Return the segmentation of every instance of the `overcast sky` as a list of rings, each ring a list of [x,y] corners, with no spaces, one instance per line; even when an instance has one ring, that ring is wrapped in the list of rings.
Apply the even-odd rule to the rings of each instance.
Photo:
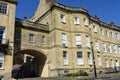
[[[58,2],[68,6],[79,7],[85,7],[89,12],[89,13],[91,16],[98,15],[102,21],[107,22],[113,22],[118,26],[120,26],[120,0],[57,0]],[[16,10],[16,17],[19,18],[23,19],[23,18],[25,14],[28,18],[34,14],[35,10],[36,10],[39,3],[39,0],[18,0],[19,3],[18,4]]]

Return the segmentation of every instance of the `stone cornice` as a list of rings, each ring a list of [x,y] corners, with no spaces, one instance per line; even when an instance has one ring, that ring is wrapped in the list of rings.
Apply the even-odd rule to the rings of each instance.
[[[19,2],[16,0],[0,0],[3,1],[12,3],[17,4]]]
[[[17,17],[15,23],[17,26],[15,27],[21,26],[19,27],[24,27],[30,29],[35,29],[49,32],[49,25],[42,24],[29,21],[25,20],[17,19]]]
[[[86,9],[82,7],[83,8],[79,7],[74,7],[66,6],[56,2],[54,2],[53,5],[53,7],[56,7],[66,10],[66,11],[77,12],[83,13],[89,15],[87,9]]]
[[[113,24],[102,22],[104,21],[100,21],[100,20],[93,17],[91,17],[91,19],[92,21],[97,23],[101,26],[106,28],[118,31],[120,31],[120,27]]]

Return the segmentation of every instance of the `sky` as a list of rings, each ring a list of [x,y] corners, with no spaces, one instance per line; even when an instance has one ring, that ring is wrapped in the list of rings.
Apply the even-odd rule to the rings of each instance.
[[[99,15],[100,20],[107,23],[109,22],[113,22],[116,24],[114,25],[120,26],[120,0],[56,0],[60,3],[64,5],[75,7],[85,7],[88,11],[91,16],[97,15],[98,17]],[[19,18],[23,19],[24,17],[24,15],[28,17],[29,18],[33,15],[36,10],[38,5],[40,1],[41,0],[18,0],[18,3],[16,9],[16,17]]]

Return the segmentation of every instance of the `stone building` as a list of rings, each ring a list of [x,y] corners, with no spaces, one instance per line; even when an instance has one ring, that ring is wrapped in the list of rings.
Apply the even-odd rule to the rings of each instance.
[[[58,3],[53,0],[49,1],[50,0],[40,0],[40,4],[39,4],[37,9],[32,17],[28,20],[24,20],[18,19],[16,17],[15,23],[15,29],[10,27],[10,29],[6,35],[8,35],[8,39],[10,39],[14,41],[9,41],[9,44],[14,45],[9,49],[13,50],[14,48],[14,54],[16,55],[20,55],[24,59],[24,63],[20,63],[24,66],[24,69],[29,69],[28,72],[28,76],[25,77],[32,76],[32,72],[36,76],[46,77],[53,76],[59,76],[69,74],[67,73],[77,72],[81,70],[84,70],[88,72],[93,72],[93,60],[91,42],[93,43],[93,47],[94,51],[96,67],[97,67],[97,72],[105,72],[107,68],[116,68],[119,72],[120,56],[120,27],[116,26],[113,22],[107,23],[100,21],[99,17],[97,16],[91,17],[88,12],[85,8],[76,8],[63,5]],[[14,23],[14,19],[10,19],[13,21],[12,27],[14,27]],[[9,59],[12,61],[12,54]],[[12,18],[14,18],[15,18],[15,14],[13,14]],[[9,60],[4,60],[5,64]],[[10,33],[13,33],[11,34],[13,38],[11,39]],[[16,10],[13,8],[14,11],[11,12],[13,12]],[[10,24],[12,22],[9,20]],[[1,26],[5,26],[3,25],[0,24]],[[10,2],[13,0],[9,0]],[[9,69],[5,69],[6,71]],[[8,24],[6,21],[5,24],[7,23]],[[15,3],[14,6],[15,8]],[[9,19],[11,18],[6,18]]]
[[[15,23],[15,13],[17,1],[15,0],[0,0],[0,75],[7,74],[8,77],[12,76],[11,75],[11,73],[13,61],[14,45],[14,35],[15,25],[14,27]]]

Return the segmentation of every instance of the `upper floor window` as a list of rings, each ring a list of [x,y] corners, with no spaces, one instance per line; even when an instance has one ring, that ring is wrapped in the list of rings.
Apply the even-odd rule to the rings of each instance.
[[[88,35],[86,35],[86,45],[89,49],[90,47],[90,39]]]
[[[81,35],[77,34],[75,35],[76,41],[76,46],[78,47],[82,47]]]
[[[85,18],[83,18],[84,24],[84,25],[88,26],[89,24],[88,20]]]
[[[106,29],[106,36],[109,37],[109,33]]]
[[[0,13],[7,14],[7,4],[5,3],[0,2]]]
[[[120,54],[120,46],[118,46],[118,54]]]
[[[106,45],[107,44],[103,43],[103,50],[105,54],[107,52]]]
[[[77,24],[75,25],[80,24],[80,20],[79,17],[74,17],[74,24]]]
[[[113,51],[116,55],[117,53],[117,45],[114,45],[113,47]]]
[[[111,38],[113,34],[111,31],[110,34]]]
[[[93,31],[96,32],[97,32],[97,28],[94,24],[93,26]]]
[[[66,23],[66,20],[65,15],[61,14],[61,22]]]
[[[2,52],[0,52],[0,69],[3,69],[4,67],[4,53]]]
[[[112,32],[112,38],[115,38],[115,34],[116,33]]]
[[[101,29],[101,34],[104,35],[104,31],[105,30]]]
[[[108,44],[108,52],[111,53],[112,53],[112,49],[110,44]]]
[[[96,40],[96,51],[100,51],[99,44],[98,40],[97,42]]]
[[[29,34],[29,42],[34,42],[34,34]]]
[[[118,35],[118,39],[120,40],[120,32]]]
[[[21,31],[16,31],[15,34],[15,38],[16,40],[20,40],[21,38]]]
[[[116,38],[119,39],[119,35],[120,34],[116,33]]]
[[[67,46],[67,37],[66,33],[62,33],[62,44],[63,46]]]
[[[42,43],[45,43],[45,36],[42,36]]]

